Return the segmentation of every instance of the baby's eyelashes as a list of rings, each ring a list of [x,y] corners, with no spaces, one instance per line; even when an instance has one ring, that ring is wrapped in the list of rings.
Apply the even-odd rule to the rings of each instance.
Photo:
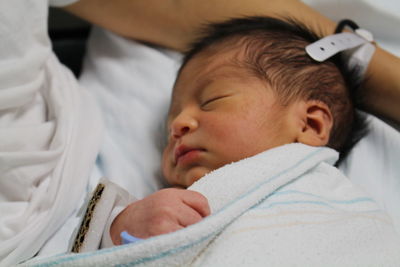
[[[217,96],[219,97],[214,97],[207,100],[200,104],[202,105],[199,106],[203,107],[213,102],[214,101],[215,101],[221,98],[222,97],[224,96]]]
[[[229,95],[222,95],[218,96],[212,97],[211,98],[204,100],[206,101],[201,102],[200,106],[202,109],[206,109],[211,107],[214,104],[220,100],[225,99],[225,98],[231,96]]]

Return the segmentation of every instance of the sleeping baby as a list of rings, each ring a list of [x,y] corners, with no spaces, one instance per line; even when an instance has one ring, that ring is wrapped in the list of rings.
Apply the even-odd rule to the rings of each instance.
[[[308,56],[305,50],[307,45],[321,39],[317,34],[295,21],[261,17],[252,17],[232,20],[206,27],[205,36],[194,44],[185,57],[175,83],[168,118],[168,141],[163,154],[162,168],[164,176],[172,188],[164,189],[131,204],[116,217],[109,231],[114,244],[121,244],[121,231],[140,239],[171,233],[206,220],[225,208],[218,207],[227,201],[222,197],[227,194],[223,188],[219,193],[211,192],[214,183],[225,183],[227,190],[242,179],[251,184],[254,178],[246,175],[226,177],[220,174],[224,168],[231,168],[247,160],[268,155],[265,165],[276,161],[277,166],[287,159],[289,165],[300,166],[305,160],[291,164],[291,156],[280,159],[280,155],[295,155],[300,150],[308,151],[311,147],[328,147],[327,151],[334,154],[331,148],[339,152],[339,161],[344,158],[351,148],[367,130],[364,118],[354,110],[359,96],[360,78],[356,70],[349,70],[338,55],[323,62],[317,62]],[[319,226],[329,221],[330,227],[346,215],[352,214],[346,219],[366,230],[359,235],[375,231],[358,222],[355,215],[364,212],[363,216],[376,216],[370,210],[378,210],[372,200],[353,190],[353,185],[332,166],[335,159],[326,164],[323,158],[318,164],[297,175],[296,179],[288,180],[262,197],[248,210],[240,213],[242,220],[256,208],[270,211],[263,221],[256,222],[258,228],[269,228],[273,217],[280,212],[301,214],[308,223],[295,231],[296,235],[305,232],[317,252],[322,232],[315,234]],[[343,242],[352,244],[351,240],[363,242],[359,237],[352,238],[353,231],[351,227],[341,232],[344,228],[329,228],[332,235],[344,236]],[[328,210],[318,210],[318,216],[337,216],[316,222],[313,217],[304,216],[313,212],[317,206],[330,206]],[[294,211],[292,206],[283,207],[282,203],[315,205],[311,208],[307,206]],[[258,242],[273,242],[271,235],[260,232]],[[343,208],[336,205],[351,202],[370,206]],[[263,186],[270,179],[275,167],[271,166],[271,173],[262,173],[266,177],[258,181]],[[241,257],[250,259],[254,250],[242,250]],[[218,235],[217,239],[223,239],[223,233],[235,225],[229,223]],[[211,260],[216,250],[216,244],[210,253],[202,253]],[[282,198],[273,202],[276,197],[301,197],[295,201]],[[374,224],[381,219],[378,215],[365,224]],[[376,246],[372,241],[376,235],[372,234],[366,239],[371,241],[371,247]],[[298,224],[298,218],[284,225]],[[331,255],[336,255],[335,247],[330,247]],[[285,239],[285,247],[294,243]],[[202,193],[205,184],[211,185]],[[211,200],[215,195],[219,200]],[[301,255],[308,253],[296,251]],[[226,244],[223,249],[229,250]],[[273,249],[279,250],[278,245]]]
[[[365,124],[362,117],[355,112],[354,104],[359,84],[357,74],[346,69],[338,56],[322,63],[313,60],[305,53],[305,46],[319,39],[317,35],[298,23],[268,18],[237,19],[209,27],[204,38],[194,44],[192,49],[187,53],[175,83],[168,118],[168,143],[163,154],[163,175],[172,186],[187,188],[206,174],[225,165],[281,145],[297,142],[313,146],[327,146],[339,151],[341,160],[365,130]],[[169,201],[163,203],[178,211],[174,222],[166,222],[152,226],[145,219],[155,207],[146,207],[145,214],[130,219],[126,229],[135,236],[143,238],[179,229],[198,221],[209,212],[206,200],[197,194],[180,190],[168,189],[149,197],[151,198],[161,195],[182,194],[183,207]],[[115,220],[112,228],[120,228]],[[132,206],[139,206],[140,202],[136,202]],[[131,222],[140,220],[137,225]],[[118,240],[119,233],[113,236]],[[151,227],[163,228],[156,230]],[[163,225],[168,224],[171,228]]]

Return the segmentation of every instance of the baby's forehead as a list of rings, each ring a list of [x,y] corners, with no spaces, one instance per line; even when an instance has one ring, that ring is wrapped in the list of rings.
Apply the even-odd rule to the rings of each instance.
[[[201,50],[196,52],[196,54],[190,56],[189,59],[185,59],[184,65],[180,72],[187,70],[189,65],[191,68],[190,69],[197,67],[208,70],[212,70],[217,67],[222,65],[224,66],[229,65],[238,67],[240,62],[243,62],[245,59],[245,52],[246,48],[244,44],[236,42],[231,38],[226,38],[228,39],[221,40],[206,47]]]
[[[214,80],[220,78],[232,77],[233,78],[249,76],[249,70],[240,63],[240,56],[236,50],[228,49],[216,50],[218,49],[207,49],[189,59],[181,69],[179,73],[174,86],[174,90],[176,90],[183,86],[191,85],[209,80]]]

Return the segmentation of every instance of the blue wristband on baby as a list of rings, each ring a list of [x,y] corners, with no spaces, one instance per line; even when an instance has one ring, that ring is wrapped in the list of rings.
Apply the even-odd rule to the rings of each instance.
[[[129,234],[128,232],[124,231],[122,233],[121,231],[120,237],[121,235],[122,243],[123,245],[137,242],[142,240],[141,238],[137,238]]]

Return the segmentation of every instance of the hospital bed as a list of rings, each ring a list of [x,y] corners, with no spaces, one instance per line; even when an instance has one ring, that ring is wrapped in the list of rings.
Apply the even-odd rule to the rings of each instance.
[[[80,83],[94,95],[100,105],[107,130],[104,143],[97,164],[97,171],[125,188],[132,194],[139,198],[143,197],[164,186],[161,177],[159,166],[163,144],[164,128],[163,124],[176,71],[179,67],[180,54],[166,49],[126,39],[100,28],[93,27],[88,41],[87,52],[80,77]],[[368,115],[370,133],[357,144],[348,157],[339,167],[353,182],[357,184],[377,201],[381,208],[388,212],[395,224],[397,230],[400,234],[400,167],[398,163],[400,156],[400,132],[378,117]],[[400,23],[400,4],[395,1],[317,1],[307,0],[306,2],[335,20],[348,17],[373,33],[378,44],[400,57],[400,36],[397,28]],[[79,66],[78,58],[74,65]],[[76,75],[80,72],[77,66]]]

